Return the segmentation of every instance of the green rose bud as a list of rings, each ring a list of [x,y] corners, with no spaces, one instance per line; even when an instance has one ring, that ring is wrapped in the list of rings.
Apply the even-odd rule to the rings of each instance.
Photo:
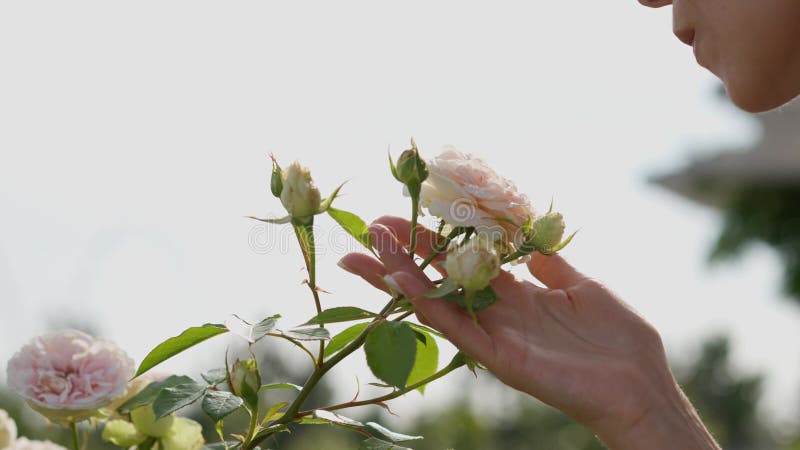
[[[257,363],[254,359],[248,359],[246,360],[237,360],[232,369],[231,378],[231,385],[235,394],[245,400],[249,407],[254,408],[258,402],[258,395],[261,385],[261,381]]]
[[[396,166],[396,178],[402,183],[408,185],[419,185],[427,178],[429,174],[426,162],[420,156],[416,147],[403,152],[398,159]]]
[[[147,436],[138,431],[132,423],[122,420],[113,420],[106,422],[101,436],[104,442],[108,442],[121,447],[129,447],[140,444],[146,440]]]
[[[152,405],[148,405],[136,408],[131,411],[131,418],[133,423],[138,431],[148,436],[155,437],[160,437],[164,435],[168,429],[172,426],[175,419],[172,415],[167,416],[160,419],[156,420]]]
[[[163,450],[201,450],[205,442],[202,433],[202,426],[198,423],[192,420],[178,416],[170,428],[160,440]]]
[[[450,247],[446,257],[445,266],[450,279],[469,293],[479,291],[487,287],[492,279],[499,275],[501,263],[500,257],[493,243],[479,234],[463,245]]]
[[[281,173],[281,181],[282,187],[280,191],[280,199],[285,208],[290,215],[295,218],[306,218],[312,216],[318,212],[321,202],[321,196],[319,191],[315,186],[309,170],[298,163],[294,162]]]
[[[555,249],[561,243],[565,229],[565,224],[563,216],[559,213],[549,212],[533,221],[532,230],[532,243],[536,250],[543,254],[548,255],[555,253]]]
[[[283,188],[282,175],[282,171],[280,167],[274,157],[272,157],[273,167],[272,171],[271,176],[270,186],[272,194],[276,197],[280,198]]]

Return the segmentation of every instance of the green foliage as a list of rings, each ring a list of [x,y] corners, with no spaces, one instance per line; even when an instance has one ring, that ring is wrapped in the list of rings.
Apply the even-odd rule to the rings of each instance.
[[[800,187],[756,187],[738,191],[725,211],[725,222],[710,256],[711,261],[726,259],[739,255],[750,243],[757,242],[765,243],[777,251],[784,263],[784,290],[800,303]]]
[[[334,219],[343,229],[360,243],[372,252],[372,247],[368,227],[365,221],[355,214],[345,211],[329,207],[327,211],[330,217]]]
[[[376,377],[393,386],[400,388],[404,388],[415,363],[417,341],[414,333],[408,325],[402,322],[384,321],[369,333],[364,347],[369,367]]]
[[[217,421],[221,420],[242,406],[244,402],[242,399],[229,392],[223,391],[209,391],[203,398],[201,405],[203,410],[212,420]]]
[[[168,339],[156,347],[144,358],[135,375],[137,377],[153,367],[183,351],[210,338],[229,331],[224,325],[214,324],[207,324],[202,326],[189,328],[179,335]]]
[[[342,349],[351,342],[365,330],[369,323],[364,323],[356,324],[344,330],[332,338],[325,349],[324,354],[326,358]]]
[[[376,314],[360,308],[347,306],[343,307],[336,307],[325,310],[305,323],[306,325],[332,323],[366,319],[373,318],[377,316]]]
[[[437,371],[439,351],[438,346],[434,338],[430,334],[411,328],[424,338],[421,342],[418,338],[416,345],[417,345],[415,361],[411,372],[408,378],[407,384],[412,385],[432,375]],[[416,390],[424,394],[426,385],[423,385]]]
[[[731,366],[729,341],[722,337],[714,337],[705,342],[698,357],[686,368],[676,371],[685,392],[695,406],[709,429],[723,448],[767,448],[770,441],[768,434],[758,414],[757,405],[762,392],[762,376],[736,374]]]
[[[206,393],[207,387],[192,381],[165,388],[157,395],[153,402],[153,410],[157,419],[165,417],[184,407],[189,405],[200,399]]]
[[[160,381],[150,383],[138,393],[122,404],[118,409],[121,414],[128,414],[132,410],[138,407],[152,404],[160,393],[167,388],[185,384],[194,383],[193,379],[187,376],[182,376],[172,375],[165,379]]]

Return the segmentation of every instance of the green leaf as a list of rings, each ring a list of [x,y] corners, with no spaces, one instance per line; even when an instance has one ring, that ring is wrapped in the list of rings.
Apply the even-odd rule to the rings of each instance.
[[[400,388],[404,388],[414,365],[417,341],[414,333],[406,323],[402,322],[385,321],[373,329],[367,337],[364,349],[367,357],[367,363],[375,376],[388,384]]]
[[[365,328],[370,324],[366,322],[354,325],[344,330],[332,338],[325,348],[324,355],[326,358],[335,353],[343,348],[361,334]]]
[[[471,306],[473,311],[480,311],[490,306],[498,300],[500,300],[489,285],[488,287],[478,292],[474,293]],[[465,309],[469,307],[466,296],[463,292],[459,291],[444,296],[443,299],[457,304],[461,307]]]
[[[368,422],[366,425],[365,430],[374,436],[387,441],[394,443],[422,440],[423,436],[415,436],[398,433],[389,430],[377,423],[373,422]]]
[[[417,347],[416,356],[413,368],[407,382],[408,385],[411,385],[427,378],[435,373],[437,369],[439,352],[438,346],[434,338],[426,332],[419,332],[425,337],[425,342],[421,342],[417,339]],[[416,389],[424,395],[425,388],[425,384]]]
[[[162,418],[180,409],[193,403],[202,397],[208,388],[193,381],[192,381],[187,383],[181,384],[163,389],[157,396],[153,403],[153,410],[157,420]]]
[[[273,224],[286,224],[291,222],[292,217],[289,215],[286,216],[281,218],[273,219],[265,219],[252,216],[244,216],[247,218],[252,219],[263,222]]]
[[[343,322],[357,320],[372,318],[377,316],[377,314],[371,312],[360,308],[347,306],[349,307],[336,307],[325,310],[305,323],[305,325]]]
[[[457,290],[459,287],[452,279],[446,278],[441,284],[434,289],[424,295],[427,297],[430,298],[440,298],[445,296]]]
[[[423,333],[427,333],[433,335],[442,339],[447,339],[444,335],[437,331],[429,327],[411,322],[406,322],[411,328]]]
[[[214,421],[219,421],[239,408],[243,405],[243,400],[230,392],[222,391],[208,391],[203,398],[201,405],[204,412]]]
[[[283,413],[278,412],[283,409],[290,404],[287,402],[280,402],[270,407],[264,417],[261,424],[263,427],[267,423],[282,417]]]
[[[304,417],[297,421],[299,424],[304,425],[330,425],[330,422],[326,420],[315,418]]]
[[[326,340],[330,339],[330,334],[327,329],[318,327],[312,328],[297,328],[282,332],[283,335],[298,340]]]
[[[384,441],[376,438],[370,438],[361,442],[359,450],[412,450],[412,449],[405,447],[400,446],[393,443]]]
[[[216,324],[206,324],[199,327],[191,327],[179,335],[168,339],[157,346],[145,357],[138,369],[134,377],[137,377],[153,367],[191,347],[210,338],[229,331],[224,325]]]
[[[330,217],[332,218],[349,234],[368,249],[372,252],[372,248],[368,226],[358,215],[346,211],[337,209],[330,207],[327,211]]]
[[[272,384],[264,385],[260,387],[259,391],[269,390],[282,389],[294,389],[298,391],[302,390],[301,386],[291,383],[276,383]]]
[[[163,389],[174,386],[193,382],[192,377],[172,375],[165,379],[157,382],[152,382],[146,386],[138,393],[123,403],[117,410],[122,414],[128,414],[135,408],[151,404],[161,392]]]
[[[210,370],[200,375],[209,385],[215,385],[223,383],[227,380],[227,369],[223,367]]]

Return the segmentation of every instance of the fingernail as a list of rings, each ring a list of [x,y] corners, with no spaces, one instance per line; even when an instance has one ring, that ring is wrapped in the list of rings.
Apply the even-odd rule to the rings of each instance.
[[[392,294],[395,298],[398,294],[402,294],[402,291],[399,285],[392,275],[388,274],[383,277],[384,281],[392,292]]]
[[[337,266],[338,266],[344,270],[350,272],[352,272],[352,269],[346,265],[343,261],[344,261],[344,257],[337,262]]]

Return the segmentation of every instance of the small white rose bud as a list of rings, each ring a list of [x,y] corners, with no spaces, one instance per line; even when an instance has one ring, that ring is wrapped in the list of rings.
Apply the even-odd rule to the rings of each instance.
[[[151,404],[133,409],[130,414],[133,423],[138,431],[148,436],[155,437],[162,437],[172,425],[175,419],[173,415],[167,416],[157,420]]]
[[[565,229],[565,224],[563,216],[559,213],[553,212],[549,212],[533,221],[532,230],[532,242],[535,249],[541,253],[547,255],[554,253],[553,249],[559,245],[562,241]]]
[[[140,444],[148,438],[143,434],[131,423],[124,420],[111,420],[105,423],[101,436],[103,441],[108,442],[121,447],[129,447]]]
[[[487,287],[492,279],[498,276],[500,272],[501,261],[498,253],[492,242],[478,234],[463,245],[451,247],[447,254],[445,265],[449,278],[468,292],[477,292]]]
[[[17,438],[17,429],[15,421],[11,418],[5,410],[0,409],[0,450],[10,446]]]
[[[205,442],[202,433],[202,426],[198,423],[192,420],[181,417],[175,419],[174,423],[161,440],[161,444],[164,450],[201,450]]]
[[[321,195],[314,183],[309,170],[295,162],[281,171],[281,176],[282,186],[280,192],[280,199],[287,211],[292,217],[299,218],[304,218],[312,216],[318,212],[321,202]]]

